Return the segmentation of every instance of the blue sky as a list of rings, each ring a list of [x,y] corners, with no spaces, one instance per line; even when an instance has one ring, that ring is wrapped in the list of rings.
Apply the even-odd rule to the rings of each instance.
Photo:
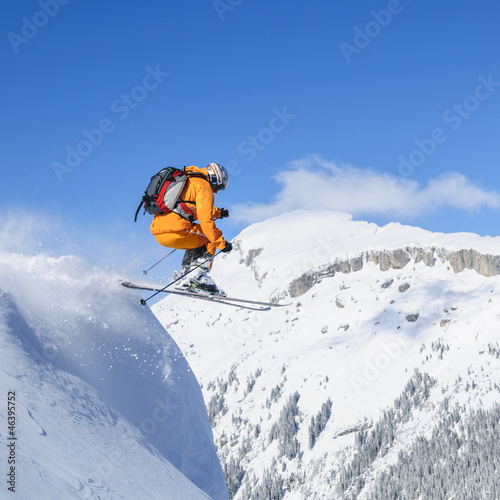
[[[43,238],[43,246],[112,260],[114,251],[146,261],[164,253],[149,232],[148,216],[133,224],[133,214],[150,176],[165,166],[204,165],[216,160],[231,172],[230,187],[216,198],[217,204],[230,209],[232,217],[220,224],[229,240],[251,222],[295,208],[327,208],[348,211],[358,219],[382,223],[396,221],[442,232],[468,231],[497,236],[500,207],[500,139],[500,39],[498,35],[499,3],[493,0],[443,2],[396,0],[343,2],[283,0],[150,1],[8,0],[0,20],[3,98],[1,102],[2,169],[1,196],[3,241],[32,235],[31,243]]]

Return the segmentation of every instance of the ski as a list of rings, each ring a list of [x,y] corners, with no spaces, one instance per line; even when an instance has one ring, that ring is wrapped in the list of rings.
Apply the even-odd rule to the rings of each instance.
[[[132,289],[156,292],[163,292],[207,301],[250,310],[259,311],[267,311],[271,310],[271,306],[276,305],[263,302],[249,301],[246,299],[239,299],[231,297],[230,298],[220,295],[211,295],[175,289],[174,290],[148,286],[137,285],[130,282],[122,282],[122,286]],[[248,303],[260,306],[261,307],[254,307],[237,303],[238,301],[241,302]]]
[[[237,298],[225,296],[219,296],[215,295],[211,297],[220,297],[225,300],[230,301],[235,301],[249,304],[265,306],[270,307],[283,307],[292,305],[291,303],[281,304],[266,302],[252,300],[246,299]],[[174,288],[177,291],[188,293],[191,295],[201,295],[201,293],[195,292],[191,292],[187,290],[186,291],[178,288]]]

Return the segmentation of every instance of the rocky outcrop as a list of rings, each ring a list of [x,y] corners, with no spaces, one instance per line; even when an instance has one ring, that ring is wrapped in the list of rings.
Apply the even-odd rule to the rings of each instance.
[[[292,281],[289,286],[289,293],[291,297],[297,297],[302,295],[310,289],[316,284],[320,282],[325,277],[329,277],[324,275],[319,275],[313,272],[309,272],[302,275],[302,276]],[[335,270],[334,272],[328,276],[334,276],[335,274]]]
[[[236,240],[234,244],[234,248],[243,256],[240,259],[240,264],[243,264],[251,269],[253,273],[255,280],[260,284],[261,284],[267,273],[259,273],[258,267],[255,262],[257,257],[262,253],[263,249],[262,247],[249,250],[245,256],[241,248],[241,241]]]
[[[288,291],[291,297],[299,297],[325,278],[335,276],[337,272],[344,273],[356,272],[362,269],[365,264],[371,262],[378,266],[383,272],[392,269],[402,269],[410,263],[423,263],[428,266],[434,266],[438,261],[447,264],[457,273],[461,272],[465,269],[473,270],[482,275],[488,277],[500,275],[500,255],[483,254],[473,249],[462,249],[454,252],[444,248],[429,248],[407,247],[394,250],[382,250],[364,251],[358,256],[342,260],[337,258],[334,263],[322,266],[317,269],[306,272],[291,282],[289,286]]]
[[[406,315],[406,320],[409,322],[415,322],[417,321],[419,317],[419,313],[413,313],[415,314],[410,314]]]
[[[252,265],[257,257],[262,253],[263,249],[261,246],[260,248],[254,249],[249,250],[247,255],[245,259],[241,259],[239,263],[243,263],[248,267]]]
[[[391,277],[391,279],[385,281],[381,286],[382,289],[386,289],[390,287],[393,283],[394,281]]]
[[[403,269],[412,259],[411,255],[406,251],[402,249],[390,251],[385,250],[383,251],[374,251],[365,254],[365,259],[373,261],[377,265],[379,265],[382,271],[386,271],[390,269]]]
[[[484,276],[492,276],[500,274],[500,255],[495,256],[487,254],[482,254],[475,250],[471,249],[467,250],[464,249],[450,254],[448,260],[451,266],[456,273],[463,271],[465,269],[472,269]]]

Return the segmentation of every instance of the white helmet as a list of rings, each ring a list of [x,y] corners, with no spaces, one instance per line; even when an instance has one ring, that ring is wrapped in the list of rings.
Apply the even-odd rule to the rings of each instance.
[[[224,167],[216,163],[210,163],[207,167],[209,178],[210,183],[214,192],[215,193],[226,188],[228,183],[228,173]]]

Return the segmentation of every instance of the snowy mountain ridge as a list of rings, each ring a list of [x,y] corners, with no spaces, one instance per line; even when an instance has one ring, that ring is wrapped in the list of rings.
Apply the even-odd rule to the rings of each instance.
[[[296,211],[279,217],[273,235],[266,242],[266,252],[272,260],[274,268],[281,272],[286,268],[288,276],[292,273],[291,269],[305,269],[309,271],[320,266],[320,274],[327,273],[356,271],[361,269],[364,262],[372,261],[385,271],[390,268],[401,269],[412,260],[416,263],[422,261],[431,266],[438,260],[447,261],[456,273],[466,269],[473,269],[486,276],[493,276],[500,273],[500,237],[483,237],[470,233],[443,234],[431,232],[397,223],[391,223],[383,227],[360,221],[353,221],[349,214],[325,211]],[[244,230],[238,238],[239,252],[245,254],[240,261],[250,267],[253,261],[264,249],[258,246],[260,223]],[[280,251],[287,249],[286,259],[278,259],[273,252],[274,246]],[[331,227],[330,231],[326,230],[326,223]],[[273,224],[273,219],[269,219],[268,224]]]
[[[33,257],[0,252],[0,392],[6,403],[0,413],[0,439],[3,444],[15,442],[10,455],[13,463],[2,460],[2,472],[12,472],[12,484],[2,481],[0,497],[5,498],[13,491],[22,499],[84,498],[107,499],[129,498],[146,499],[226,499],[227,492],[198,382],[181,352],[150,311],[138,304],[137,297],[121,287],[117,277],[89,266],[81,259],[69,256],[56,258],[40,255]],[[6,411],[8,394],[12,399],[10,413]]]
[[[347,213],[299,211],[248,227],[236,238],[235,251],[214,263],[213,277],[229,295],[292,302],[292,306],[263,313],[236,311],[177,297],[166,297],[152,309],[178,343],[200,381],[231,497],[239,499],[452,498],[500,498],[498,475],[477,465],[492,462],[478,456],[477,448],[495,456],[494,441],[499,432],[500,370],[500,346],[498,337],[500,292],[498,271],[500,238],[484,238],[471,234],[438,234],[398,224],[383,226],[354,221]],[[427,466],[441,480],[439,488],[423,471]],[[484,474],[483,483],[472,487],[474,475]],[[417,450],[427,449],[428,464]],[[464,467],[462,459],[469,459],[475,466]],[[462,481],[449,471],[460,471]],[[449,450],[442,458],[438,450]]]
[[[484,276],[495,276],[500,274],[500,255],[483,254],[473,249],[464,249],[452,251],[445,248],[434,248],[409,247],[393,250],[379,250],[365,251],[356,257],[352,257],[348,260],[335,259],[333,264],[324,265],[317,269],[305,273],[291,283],[288,290],[291,297],[298,297],[325,278],[335,276],[336,272],[346,273],[360,271],[366,262],[372,262],[380,267],[381,272],[390,269],[402,269],[411,262],[417,263],[422,262],[428,266],[434,266],[437,261],[448,263],[455,273],[461,272],[465,269],[471,269]]]

